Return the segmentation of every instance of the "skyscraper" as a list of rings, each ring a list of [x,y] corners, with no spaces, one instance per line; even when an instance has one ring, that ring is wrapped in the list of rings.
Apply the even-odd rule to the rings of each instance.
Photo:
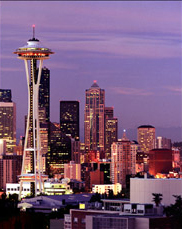
[[[131,142],[126,136],[124,132],[123,137],[120,141],[116,142],[113,143],[111,147],[111,180],[113,184],[120,183],[121,183],[123,187],[126,187],[126,175],[128,175],[135,174],[136,154],[136,147],[135,142]]]
[[[89,150],[98,150],[103,151],[104,149],[104,118],[105,98],[105,90],[100,88],[99,87],[96,82],[95,80],[91,88],[86,90],[85,114],[84,128],[85,134],[85,147]]]
[[[105,157],[108,159],[112,158],[111,157],[111,145],[113,142],[117,142],[118,138],[118,119],[113,117],[113,107],[105,107]]]
[[[16,107],[15,103],[11,102],[0,102],[0,139],[2,139],[6,140],[6,152],[12,154],[13,154],[14,150],[14,148],[16,145]]]
[[[70,137],[75,138],[75,140],[79,140],[79,102],[77,101],[60,101],[60,128],[61,132]]]
[[[12,102],[11,90],[9,89],[0,89],[0,102]]]
[[[46,118],[46,122],[49,122],[50,120],[50,70],[48,68],[44,67],[43,66],[42,70],[40,82],[39,91],[39,107],[40,109],[44,108],[45,110]],[[38,74],[38,69],[37,71],[37,76]]]
[[[141,125],[143,126],[139,126],[137,130],[137,135],[138,143],[140,147],[140,150],[146,153],[148,153],[150,149],[151,150],[155,148],[155,127],[154,127],[150,125]]]
[[[57,123],[50,123],[50,148],[46,156],[46,168],[49,175],[53,176],[57,174],[61,175],[63,178],[64,170],[64,165],[65,163],[69,163],[71,160],[71,138],[62,133],[60,129],[60,125]]]

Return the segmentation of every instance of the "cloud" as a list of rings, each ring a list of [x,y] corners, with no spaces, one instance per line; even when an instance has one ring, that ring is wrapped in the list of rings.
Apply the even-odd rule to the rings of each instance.
[[[144,96],[148,96],[153,94],[152,92],[144,90],[144,89],[131,88],[123,87],[113,87],[109,88],[115,93],[118,94],[129,95]]]
[[[176,86],[166,86],[163,88],[165,88],[170,91],[174,92],[178,94],[181,94],[182,92],[182,87]]]
[[[78,51],[82,51],[96,53],[110,54],[120,57],[126,57],[126,58],[130,57],[147,58],[157,58],[155,59],[164,58],[170,58],[181,57],[181,52],[180,43],[177,39],[170,37],[155,37],[151,36],[151,37],[136,36],[130,35],[121,36],[114,34],[109,35],[100,33],[92,34],[77,34],[73,33],[65,35],[60,34],[60,38],[57,33],[55,40],[52,36],[52,41],[46,42],[52,49],[62,51],[71,51],[69,52]]]

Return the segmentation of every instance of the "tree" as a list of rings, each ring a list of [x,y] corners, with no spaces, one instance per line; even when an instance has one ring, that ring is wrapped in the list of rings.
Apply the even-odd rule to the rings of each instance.
[[[176,198],[175,200],[175,204],[171,204],[170,206],[164,208],[164,212],[166,215],[166,216],[171,218],[172,220],[172,225],[173,227],[171,228],[179,229],[177,228],[181,229],[182,227],[182,197],[177,195],[174,195],[172,196]]]
[[[93,195],[92,196],[89,202],[101,202],[101,196],[98,192]]]
[[[151,201],[155,202],[156,206],[158,207],[160,204],[162,200],[162,196],[164,196],[160,193],[152,193],[153,197],[153,200]]]

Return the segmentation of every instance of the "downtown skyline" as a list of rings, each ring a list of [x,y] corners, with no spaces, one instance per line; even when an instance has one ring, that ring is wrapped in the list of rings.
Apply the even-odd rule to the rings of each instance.
[[[81,136],[83,136],[85,96],[85,90],[91,86],[96,79],[99,87],[105,89],[106,97],[106,106],[114,106],[114,116],[118,118],[119,139],[121,130],[130,128],[134,129],[143,124],[151,124],[157,128],[182,127],[181,98],[181,41],[181,10],[182,2],[176,2],[62,2],[33,2],[1,2],[0,10],[1,28],[1,44],[0,89],[12,89],[12,101],[16,103],[17,109],[17,129],[21,129],[23,135],[24,117],[27,112],[27,89],[24,66],[12,53],[18,47],[25,45],[28,39],[32,38],[32,24],[36,24],[35,36],[46,46],[51,48],[56,54],[49,60],[44,62],[44,66],[50,69],[50,113],[51,121],[59,122],[59,100],[80,100],[80,122]],[[180,141],[181,136],[176,136],[176,140]]]

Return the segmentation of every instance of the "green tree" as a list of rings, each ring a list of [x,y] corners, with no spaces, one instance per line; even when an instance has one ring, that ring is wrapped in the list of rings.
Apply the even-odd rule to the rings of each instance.
[[[151,201],[155,202],[156,206],[158,207],[162,200],[162,196],[164,196],[160,193],[152,193],[153,197],[153,200]]]

